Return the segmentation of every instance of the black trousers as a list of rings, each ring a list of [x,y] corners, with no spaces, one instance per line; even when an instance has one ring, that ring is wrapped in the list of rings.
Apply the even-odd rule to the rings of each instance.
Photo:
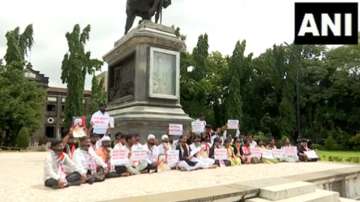
[[[74,172],[66,176],[66,179],[68,183],[68,186],[80,185],[81,183],[81,177],[80,173],[76,172]],[[45,185],[46,187],[55,188],[53,189],[59,188],[58,185],[59,181],[54,179],[55,178],[50,178],[45,181]]]

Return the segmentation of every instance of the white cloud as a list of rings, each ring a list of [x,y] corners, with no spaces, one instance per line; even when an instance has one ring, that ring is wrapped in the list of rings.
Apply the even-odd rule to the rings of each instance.
[[[36,69],[50,77],[50,85],[61,86],[60,76],[61,72],[61,62],[67,48],[65,33],[72,30],[74,24],[79,23],[83,27],[90,23],[92,27],[90,39],[87,47],[92,53],[93,57],[100,58],[112,48],[114,42],[122,36],[124,29],[126,17],[125,12],[126,0],[91,1],[87,0],[63,0],[59,1],[39,0],[35,1],[19,0],[9,0],[2,2],[0,14],[0,57],[4,56],[6,45],[5,32],[18,26],[25,27],[28,23],[33,23],[35,31],[35,44],[31,54],[31,61]],[[206,32],[209,36],[211,51],[217,50],[225,54],[231,54],[237,40],[247,39],[247,52],[252,52],[258,55],[274,44],[293,41],[294,0],[173,0],[173,4],[165,10],[163,24],[168,25],[175,25],[181,27],[182,33],[187,35],[187,44],[189,52],[195,46],[199,35]],[[90,78],[87,78],[86,88],[90,88]],[[328,1],[339,1],[337,0],[324,0]],[[107,69],[105,65],[103,70]]]

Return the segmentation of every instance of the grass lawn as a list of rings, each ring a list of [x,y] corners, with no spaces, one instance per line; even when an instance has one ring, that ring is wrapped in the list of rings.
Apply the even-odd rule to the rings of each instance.
[[[328,161],[344,162],[353,163],[360,163],[360,151],[328,151],[318,150],[317,152],[321,159],[321,160]]]

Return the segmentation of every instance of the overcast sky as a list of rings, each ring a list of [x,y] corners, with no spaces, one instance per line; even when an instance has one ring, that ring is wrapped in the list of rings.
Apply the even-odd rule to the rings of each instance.
[[[50,78],[50,86],[64,86],[60,81],[62,59],[67,50],[67,45],[65,37],[65,33],[72,30],[73,26],[78,23],[83,27],[90,23],[92,29],[87,49],[91,51],[93,57],[100,58],[112,48],[115,41],[122,37],[124,30],[126,17],[125,12],[126,0],[37,0],[33,1],[25,0],[3,0],[0,9],[0,58],[2,58],[6,50],[5,32],[19,26],[23,28],[28,24],[32,23],[34,27],[34,35],[35,43],[29,59],[35,68]],[[163,24],[168,25],[173,25],[181,27],[181,32],[187,36],[186,43],[190,52],[196,43],[199,35],[206,32],[209,36],[210,51],[216,50],[226,54],[232,54],[236,41],[246,39],[247,43],[247,51],[258,55],[274,44],[279,44],[285,42],[292,42],[294,38],[294,0],[172,0],[172,5],[164,11]],[[91,78],[87,78],[86,89],[90,88]],[[104,64],[103,71],[108,70]],[[304,0],[296,0],[300,2]],[[323,0],[315,0],[318,2]],[[325,0],[328,2],[333,0]]]

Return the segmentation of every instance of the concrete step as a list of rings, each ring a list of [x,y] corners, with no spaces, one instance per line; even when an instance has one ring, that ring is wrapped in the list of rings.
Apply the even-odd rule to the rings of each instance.
[[[345,198],[340,198],[340,202],[359,202],[359,201],[351,199]]]
[[[271,201],[275,201],[279,200],[286,199],[302,195],[310,193],[315,192],[316,188],[315,184],[310,183],[306,182],[298,181],[299,182],[294,182],[277,185],[265,187],[260,189],[260,198],[266,199]]]
[[[343,202],[339,200],[339,195],[337,192],[333,192],[322,190],[316,190],[315,192],[309,193],[302,195],[290,198],[280,200],[276,200],[276,202]],[[272,202],[271,200],[267,200],[262,198],[255,198],[253,199],[249,199],[245,201],[247,202]]]
[[[335,192],[328,191],[322,190],[316,190],[315,192],[311,193],[286,199],[280,200],[277,202],[340,202],[339,193]]]

